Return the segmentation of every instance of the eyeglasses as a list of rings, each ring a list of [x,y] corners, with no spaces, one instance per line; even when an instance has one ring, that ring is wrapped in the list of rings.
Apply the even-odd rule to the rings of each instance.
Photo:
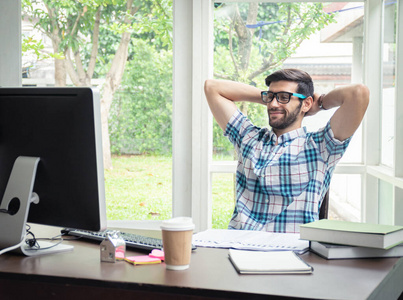
[[[270,103],[274,98],[275,97],[279,104],[286,104],[290,102],[291,96],[295,96],[301,99],[303,99],[307,98],[307,97],[301,94],[295,93],[285,92],[283,91],[275,93],[268,91],[262,91],[261,94],[261,98],[262,102],[266,103]]]

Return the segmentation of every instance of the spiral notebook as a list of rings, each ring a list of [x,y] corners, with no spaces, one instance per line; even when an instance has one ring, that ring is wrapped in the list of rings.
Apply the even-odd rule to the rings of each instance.
[[[313,268],[305,262],[292,251],[272,251],[268,252],[256,251],[250,251],[230,249],[229,252],[229,258],[238,273],[243,274],[309,274],[313,272]]]

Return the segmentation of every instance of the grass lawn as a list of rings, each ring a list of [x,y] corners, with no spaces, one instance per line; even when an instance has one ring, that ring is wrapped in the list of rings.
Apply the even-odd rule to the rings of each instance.
[[[133,156],[112,156],[113,170],[105,170],[105,186],[107,210],[107,216],[109,220],[162,220],[170,218],[172,214],[172,158],[161,156],[131,155]],[[227,228],[234,206],[234,195],[233,174],[214,174],[212,191],[213,195],[213,228]]]

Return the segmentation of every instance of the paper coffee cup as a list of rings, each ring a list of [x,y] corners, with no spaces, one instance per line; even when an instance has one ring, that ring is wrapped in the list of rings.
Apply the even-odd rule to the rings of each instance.
[[[184,270],[189,268],[192,249],[192,239],[193,231],[195,226],[191,218],[187,217],[179,217],[163,221],[161,226],[162,232],[163,249],[164,251],[166,268],[170,270]]]

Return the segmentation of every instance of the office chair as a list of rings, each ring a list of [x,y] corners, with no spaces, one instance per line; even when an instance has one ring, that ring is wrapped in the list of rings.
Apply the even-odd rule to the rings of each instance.
[[[322,202],[320,209],[319,215],[319,219],[327,219],[328,217],[329,199],[329,190],[328,190],[323,199]]]

